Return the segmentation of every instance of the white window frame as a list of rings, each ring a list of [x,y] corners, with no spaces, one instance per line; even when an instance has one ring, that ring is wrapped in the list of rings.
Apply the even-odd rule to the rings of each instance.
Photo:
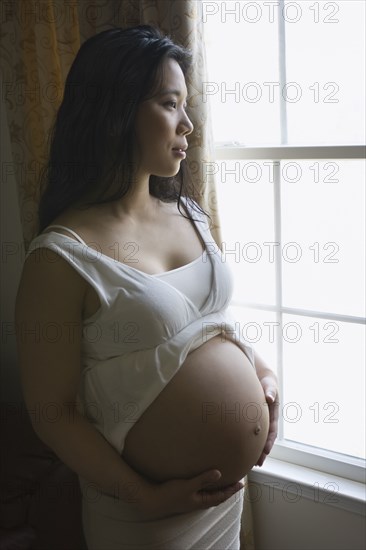
[[[275,225],[274,230],[274,239],[281,244],[281,205],[280,194],[281,180],[280,161],[289,159],[304,160],[327,159],[366,159],[366,145],[302,146],[293,146],[287,145],[287,104],[285,99],[281,94],[280,108],[281,146],[248,147],[236,142],[215,143],[214,157],[216,161],[239,160],[248,160],[252,161],[265,160],[273,162],[274,208]],[[280,416],[279,435],[277,441],[271,453],[271,457],[278,460],[324,472],[358,482],[365,482],[365,460],[283,439],[283,420]],[[278,326],[282,326],[282,320],[283,314],[291,314],[323,318],[337,321],[366,324],[366,320],[361,317],[335,314],[326,312],[284,307],[282,301],[282,283],[281,258],[275,258],[275,274],[276,284],[275,307],[271,304],[266,305],[246,302],[232,302],[234,306],[275,312]],[[286,83],[286,44],[285,21],[281,15],[284,8],[284,0],[278,0],[277,12],[279,49],[279,83],[282,90]],[[277,350],[278,378],[280,395],[283,395],[283,364],[282,343],[280,340]]]
[[[366,159],[366,146],[361,145],[321,146],[292,146],[258,147],[244,147],[232,142],[215,145],[214,155],[216,161],[237,160],[241,161],[246,160],[255,161],[264,159],[274,162],[273,178],[274,192],[274,213],[275,225],[274,241],[281,243],[281,209],[280,194],[281,178],[280,161],[290,159],[303,160],[326,159]],[[358,482],[364,482],[366,461],[362,459],[283,439],[283,423],[280,417],[279,437],[271,453],[271,457],[282,461],[335,475]],[[282,314],[289,314],[323,318],[336,321],[366,324],[366,319],[362,317],[337,314],[324,311],[317,311],[294,308],[284,307],[282,303],[282,285],[281,258],[276,258],[275,263],[276,295],[275,304],[261,304],[243,301],[233,301],[231,305],[246,308],[275,312],[278,326],[282,326]],[[283,369],[282,344],[280,340],[277,350],[279,392],[283,396]]]

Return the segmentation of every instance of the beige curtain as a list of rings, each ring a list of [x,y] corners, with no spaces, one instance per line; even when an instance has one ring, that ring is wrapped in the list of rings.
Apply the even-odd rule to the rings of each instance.
[[[210,213],[212,220],[211,230],[217,243],[221,245],[214,177],[206,178],[205,164],[213,160],[213,146],[208,103],[202,101],[202,82],[207,80],[203,29],[200,0],[75,0],[68,2],[61,0],[8,0],[2,4],[2,24],[1,41],[3,90],[6,102],[7,118],[10,134],[24,240],[26,249],[37,230],[37,208],[39,197],[39,174],[47,159],[48,134],[56,112],[61,102],[64,84],[70,66],[81,44],[89,37],[112,26],[129,27],[142,23],[157,25],[179,43],[193,51],[194,64],[187,78],[190,115],[195,128],[189,139],[187,159],[193,178],[197,199]],[[242,522],[242,548],[249,550],[254,549],[253,542],[250,502],[246,497]]]
[[[194,65],[187,78],[190,113],[195,129],[189,138],[188,163],[192,174],[198,202],[207,209],[212,219],[212,233],[217,242],[221,244],[214,180],[205,176],[204,164],[212,161],[212,143],[208,105],[202,102],[201,83],[205,78],[205,55],[203,37],[202,18],[200,14],[201,2],[193,0],[76,0],[67,3],[62,0],[11,0],[4,3],[2,9],[2,70],[9,128],[16,176],[24,239],[26,248],[37,231],[37,208],[39,197],[39,174],[46,161],[49,130],[62,98],[63,88],[69,68],[81,44],[94,34],[113,26],[128,27],[143,23],[157,25],[175,40],[193,51]]]

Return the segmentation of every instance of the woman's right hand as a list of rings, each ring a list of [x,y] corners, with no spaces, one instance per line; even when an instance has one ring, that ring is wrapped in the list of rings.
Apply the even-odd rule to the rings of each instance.
[[[160,483],[153,483],[145,481],[138,507],[141,515],[141,519],[150,520],[164,518],[178,514],[186,513],[219,505],[244,487],[243,482],[237,482],[220,489],[214,488],[222,474],[217,470],[210,470],[190,479],[176,479],[167,481]]]

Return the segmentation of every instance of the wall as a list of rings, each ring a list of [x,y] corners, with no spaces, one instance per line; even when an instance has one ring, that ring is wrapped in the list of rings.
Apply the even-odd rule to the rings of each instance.
[[[4,99],[1,93],[0,114],[1,123],[0,160],[1,173],[0,177],[1,230],[1,278],[0,295],[1,341],[0,400],[3,401],[20,399],[19,373],[16,366],[16,344],[14,330],[14,307],[16,294],[19,283],[24,254],[17,193],[17,187],[14,175],[17,167],[13,162],[10,145],[9,130],[7,123]],[[0,79],[0,89],[4,88]]]
[[[281,462],[281,468],[283,472],[280,476],[273,475],[274,465],[280,461],[266,459],[273,465],[267,466],[267,473],[256,467],[249,476],[249,488],[252,505],[256,550],[364,550],[366,546],[365,489],[362,484],[346,480],[305,468]],[[307,471],[307,483],[301,481]],[[323,490],[327,486],[329,491]],[[272,474],[268,473],[272,468]]]

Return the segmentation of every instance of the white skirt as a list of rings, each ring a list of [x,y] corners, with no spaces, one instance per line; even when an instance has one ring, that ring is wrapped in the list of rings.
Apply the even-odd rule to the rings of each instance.
[[[79,477],[83,497],[82,502],[82,514],[84,534],[88,550],[240,550],[240,532],[244,490],[242,489],[218,506],[157,520],[147,521],[140,521],[131,505],[104,494],[91,494],[90,488],[86,491],[85,486]]]

